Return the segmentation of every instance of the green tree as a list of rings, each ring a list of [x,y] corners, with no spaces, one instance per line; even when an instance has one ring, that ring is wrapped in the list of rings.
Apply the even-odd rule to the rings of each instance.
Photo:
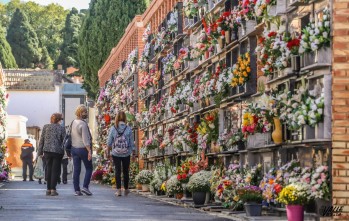
[[[79,33],[81,26],[83,14],[79,14],[78,10],[74,7],[69,14],[67,16],[65,24],[65,28],[63,30],[63,43],[61,47],[61,53],[59,58],[57,62],[55,63],[60,64],[62,64],[64,69],[71,66],[78,68],[79,67],[78,60],[78,39]]]
[[[45,46],[44,48],[43,46],[42,51],[42,57],[41,62],[40,62],[42,66],[41,68],[52,70],[53,68],[54,63],[49,54]]]
[[[6,39],[5,30],[0,25],[0,62],[3,66],[5,68],[17,68],[16,60],[15,59],[13,55],[11,50],[11,46],[9,44]]]
[[[14,14],[11,20],[9,27],[7,36],[7,40],[11,46],[13,54],[19,67],[22,68],[28,68],[32,67],[40,61],[42,56],[41,51],[39,47],[39,41],[36,34],[30,24],[26,15],[19,9],[17,9]]]
[[[79,50],[78,50],[80,66],[80,71],[84,78],[84,88],[93,99],[97,93],[99,88],[98,75],[98,71],[102,66],[108,57],[112,48],[115,47],[123,35],[125,29],[136,14],[142,14],[146,8],[148,0],[130,0],[126,1],[122,0],[92,0],[90,4],[89,11],[85,18],[80,31],[79,40]]]

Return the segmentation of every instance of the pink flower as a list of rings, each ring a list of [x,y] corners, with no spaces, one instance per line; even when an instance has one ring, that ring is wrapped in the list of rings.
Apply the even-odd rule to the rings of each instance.
[[[317,182],[320,186],[321,185],[323,181],[320,179],[318,179]]]
[[[323,173],[321,173],[320,176],[321,176],[321,180],[324,181],[326,180],[326,175]]]
[[[314,185],[311,189],[312,189],[312,192],[316,192],[316,189]]]

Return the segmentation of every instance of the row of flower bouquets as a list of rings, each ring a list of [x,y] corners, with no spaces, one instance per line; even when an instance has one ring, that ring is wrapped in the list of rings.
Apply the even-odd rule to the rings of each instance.
[[[216,202],[220,202],[226,206],[235,209],[241,209],[243,203],[250,201],[257,203],[263,203],[270,206],[275,206],[279,204],[304,205],[313,200],[319,199],[327,201],[330,199],[330,193],[329,172],[327,166],[307,167],[301,166],[300,161],[294,160],[282,166],[271,169],[267,172],[263,172],[262,164],[254,167],[242,167],[236,163],[232,164],[227,168],[216,166],[210,171],[207,170],[207,164],[193,158],[189,158],[181,163],[180,167],[174,168],[166,162],[157,165],[153,171],[147,170],[142,170],[136,177],[136,183],[146,185],[150,185],[153,192],[164,193],[171,196],[182,193],[187,190],[191,192],[211,192]]]

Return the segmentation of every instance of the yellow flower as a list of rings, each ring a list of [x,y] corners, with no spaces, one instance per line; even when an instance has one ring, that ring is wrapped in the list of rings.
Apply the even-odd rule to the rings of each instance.
[[[237,195],[236,194],[233,198],[233,199],[235,202],[239,201],[239,196]]]
[[[244,71],[243,74],[244,77],[247,77],[248,76],[246,71]]]
[[[115,184],[116,182],[115,176],[113,179],[112,177],[111,184]]]
[[[249,74],[251,70],[250,67],[247,67],[246,70]]]

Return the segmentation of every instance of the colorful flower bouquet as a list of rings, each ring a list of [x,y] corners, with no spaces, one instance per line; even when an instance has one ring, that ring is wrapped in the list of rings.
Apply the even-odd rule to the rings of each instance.
[[[231,82],[231,86],[234,87],[241,86],[245,84],[248,81],[250,72],[251,72],[250,63],[250,55],[247,51],[247,53],[240,55],[237,62],[233,67],[233,77]]]
[[[172,175],[166,182],[166,191],[168,196],[174,195],[178,193],[183,193],[183,189],[180,181],[178,180],[176,175]]]
[[[242,128],[242,132],[246,134],[263,133],[269,132],[271,129],[271,121],[267,112],[267,111],[260,108],[256,105],[254,104],[250,104],[243,115]]]
[[[170,18],[167,22],[167,27],[169,32],[170,31],[172,33],[176,33],[178,30],[177,24],[178,22],[178,11],[174,11],[170,14]]]
[[[311,176],[311,183],[310,181],[311,189],[311,197],[315,199],[319,199],[330,200],[329,175],[328,167],[326,166],[321,166],[317,168]]]

